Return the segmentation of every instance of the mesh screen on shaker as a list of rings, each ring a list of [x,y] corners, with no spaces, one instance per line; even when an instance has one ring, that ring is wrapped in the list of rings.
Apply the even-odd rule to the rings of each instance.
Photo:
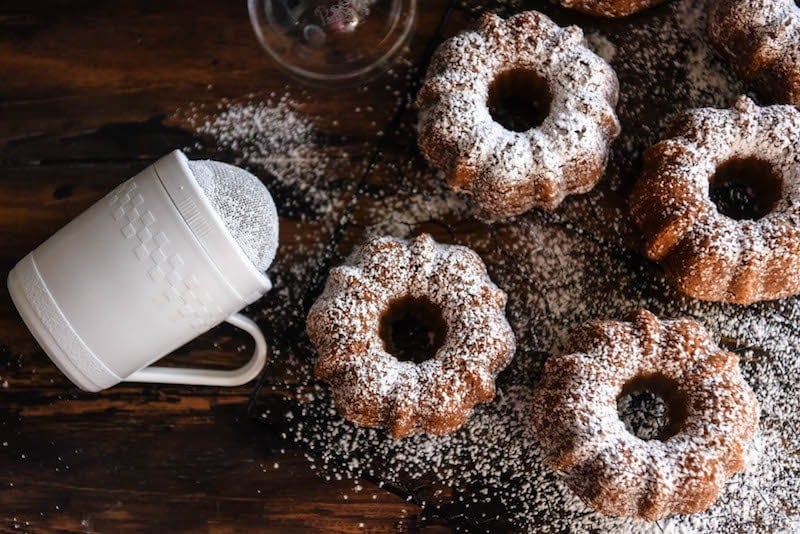
[[[211,160],[188,161],[189,167],[206,196],[223,221],[225,226],[248,258],[259,270],[264,271],[268,268],[274,258],[278,243],[278,219],[275,205],[269,191],[255,176],[239,167]]]

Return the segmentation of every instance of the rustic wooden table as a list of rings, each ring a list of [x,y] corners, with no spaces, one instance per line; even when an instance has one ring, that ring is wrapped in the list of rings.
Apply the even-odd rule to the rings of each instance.
[[[458,506],[431,514],[418,505],[430,488],[405,489],[373,479],[360,481],[328,479],[312,468],[314,452],[284,436],[283,414],[315,385],[308,375],[315,356],[304,333],[303,317],[321,288],[328,270],[363,239],[363,229],[381,224],[383,210],[420,197],[441,195],[441,187],[416,150],[411,101],[435,44],[469,24],[476,12],[449,0],[425,0],[410,46],[391,73],[360,89],[338,92],[299,86],[274,67],[261,50],[249,25],[245,2],[174,1],[151,3],[114,1],[0,3],[0,279],[29,251],[111,189],[172,149],[189,147],[191,156],[236,161],[236,156],[192,128],[222,102],[273,100],[289,94],[297,111],[313,116],[319,144],[329,163],[325,184],[328,209],[317,209],[302,193],[256,167],[251,169],[271,187],[281,216],[281,249],[270,272],[276,288],[250,309],[272,344],[274,360],[256,383],[229,389],[124,384],[94,395],[80,392],[50,363],[21,322],[3,286],[0,298],[0,531],[301,531],[424,531],[452,528],[508,529],[499,510],[493,523],[470,522]],[[712,83],[705,94],[680,92],[690,73],[672,74],[676,62],[701,61],[671,45],[662,70],[657,42],[648,45],[656,54],[639,57],[642,47],[629,21],[607,21],[573,14],[543,0],[495,3],[544,10],[560,24],[575,23],[610,36],[631,59],[613,64],[626,92],[619,113],[627,139],[616,144],[607,176],[588,201],[576,199],[554,216],[531,212],[523,220],[581,234],[642,272],[655,273],[653,266],[629,251],[637,246],[627,224],[618,224],[642,148],[657,138],[661,118],[679,108],[719,100]],[[409,232],[429,231],[439,240],[469,244],[485,258],[491,274],[509,279],[521,257],[497,248],[499,241],[514,244],[513,224],[490,224],[470,216],[448,220],[411,218]],[[223,366],[244,357],[242,334],[223,325],[179,350],[170,362]],[[517,331],[521,347],[531,345],[528,327]],[[660,70],[658,86],[650,79],[648,60]],[[532,351],[524,356],[540,365],[546,355]],[[438,487],[439,502],[447,505],[452,493]],[[667,7],[649,11],[657,18]],[[687,35],[690,50],[697,35]],[[657,282],[650,293],[664,292]]]
[[[343,93],[337,99],[295,85],[269,62],[251,31],[245,2],[176,2],[1,2],[0,9],[0,276],[4,281],[9,270],[22,256],[112,188],[170,150],[195,144],[194,136],[174,118],[176,110],[249,94],[294,91],[305,96],[306,110],[329,122],[330,151],[351,161],[332,182],[344,199],[367,175],[381,143],[376,133],[388,127],[401,106],[393,92],[405,90],[406,77],[397,76],[374,83],[368,91]],[[365,480],[365,490],[344,501],[342,495],[353,482],[325,482],[311,470],[301,452],[270,444],[270,427],[255,423],[251,405],[258,389],[253,384],[231,389],[122,385],[98,394],[81,393],[64,378],[38,347],[13,308],[3,282],[0,305],[0,531],[126,531],[357,530],[391,531],[417,527],[419,508]],[[281,209],[282,257],[272,270],[277,294],[292,278],[280,275],[305,254],[302,242],[330,243],[340,213],[329,213],[323,221]],[[211,365],[229,359],[243,341],[241,334],[223,327],[180,351],[177,360]],[[426,7],[403,70],[422,63],[447,5],[437,0]],[[269,328],[267,317],[262,321],[277,348],[291,344],[303,333],[296,320],[286,328]],[[270,369],[263,381],[277,380],[284,387],[280,370]],[[358,105],[374,110],[356,115],[351,112]],[[298,297],[309,298],[312,287],[303,287]],[[332,122],[352,114],[336,128]],[[193,156],[226,157],[212,152]],[[265,394],[281,396],[280,389]]]

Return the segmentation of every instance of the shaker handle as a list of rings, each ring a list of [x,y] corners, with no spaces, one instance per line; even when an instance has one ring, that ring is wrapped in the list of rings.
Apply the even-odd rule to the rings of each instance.
[[[135,372],[122,381],[126,382],[155,383],[191,385],[218,386],[230,387],[242,385],[258,376],[266,363],[267,357],[267,344],[262,332],[254,321],[239,313],[234,313],[224,321],[250,334],[255,342],[255,348],[251,359],[240,368],[232,370],[215,370],[150,366]]]

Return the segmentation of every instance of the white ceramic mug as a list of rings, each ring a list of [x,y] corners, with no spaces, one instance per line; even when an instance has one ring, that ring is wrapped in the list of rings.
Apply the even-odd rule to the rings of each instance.
[[[202,191],[181,152],[176,150],[133,177],[82,213],[19,262],[9,274],[8,285],[12,299],[31,332],[59,369],[82,390],[97,391],[124,381],[229,386],[241,385],[257,376],[266,362],[266,342],[257,324],[236,312],[261,297],[272,287],[269,279],[245,256]],[[255,352],[247,364],[232,371],[155,367],[149,365],[224,320],[249,333],[255,341]]]

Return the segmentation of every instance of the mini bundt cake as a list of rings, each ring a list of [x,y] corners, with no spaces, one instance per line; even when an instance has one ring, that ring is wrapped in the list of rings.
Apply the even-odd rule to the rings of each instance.
[[[566,355],[547,359],[543,377],[534,394],[534,425],[544,452],[545,462],[561,475],[571,490],[596,511],[604,514],[656,520],[670,514],[690,514],[705,510],[716,500],[724,483],[736,472],[744,469],[747,443],[757,428],[759,403],[740,373],[737,356],[718,347],[703,327],[689,319],[660,321],[648,311],[636,312],[631,322],[598,321],[586,324],[575,333]],[[667,423],[658,439],[643,440],[628,431],[618,413],[618,399],[637,391],[648,391],[661,397],[667,405]]]
[[[796,153],[800,140],[800,109],[787,105],[759,107],[745,97],[739,97],[733,109],[722,110],[706,108],[689,111],[675,121],[667,139],[645,150],[643,172],[630,197],[631,216],[644,233],[646,255],[660,263],[680,290],[697,299],[745,304],[800,294],[800,161]]]
[[[572,9],[593,15],[607,17],[624,17],[663,3],[666,0],[557,0],[561,5],[567,8]]]
[[[477,29],[454,37],[443,43],[435,53],[417,100],[419,111],[418,140],[421,151],[430,163],[444,172],[451,188],[471,194],[479,205],[491,216],[511,216],[535,207],[551,210],[558,206],[566,195],[585,192],[593,188],[604,172],[611,141],[619,134],[620,128],[614,109],[618,96],[618,82],[613,69],[586,47],[581,30],[573,26],[562,29],[541,13],[528,11],[504,20],[492,14],[484,14]]]
[[[800,5],[794,0],[714,0],[709,5],[708,33],[711,41],[720,54],[728,60],[739,74],[755,91],[772,102],[800,105]]]
[[[515,338],[504,314],[507,295],[492,283],[479,256],[467,247],[438,244],[426,233],[410,241],[387,237],[374,239],[353,254],[346,264],[332,270],[323,293],[310,310],[307,321],[307,331],[319,354],[316,375],[331,385],[336,407],[342,416],[359,425],[388,428],[396,439],[418,432],[441,434],[452,432],[465,422],[476,403],[489,401],[495,396],[495,377],[511,360],[515,351]],[[423,322],[428,328],[428,333],[412,332],[413,342],[431,341],[428,353],[409,361],[398,356],[396,329],[401,322]]]

